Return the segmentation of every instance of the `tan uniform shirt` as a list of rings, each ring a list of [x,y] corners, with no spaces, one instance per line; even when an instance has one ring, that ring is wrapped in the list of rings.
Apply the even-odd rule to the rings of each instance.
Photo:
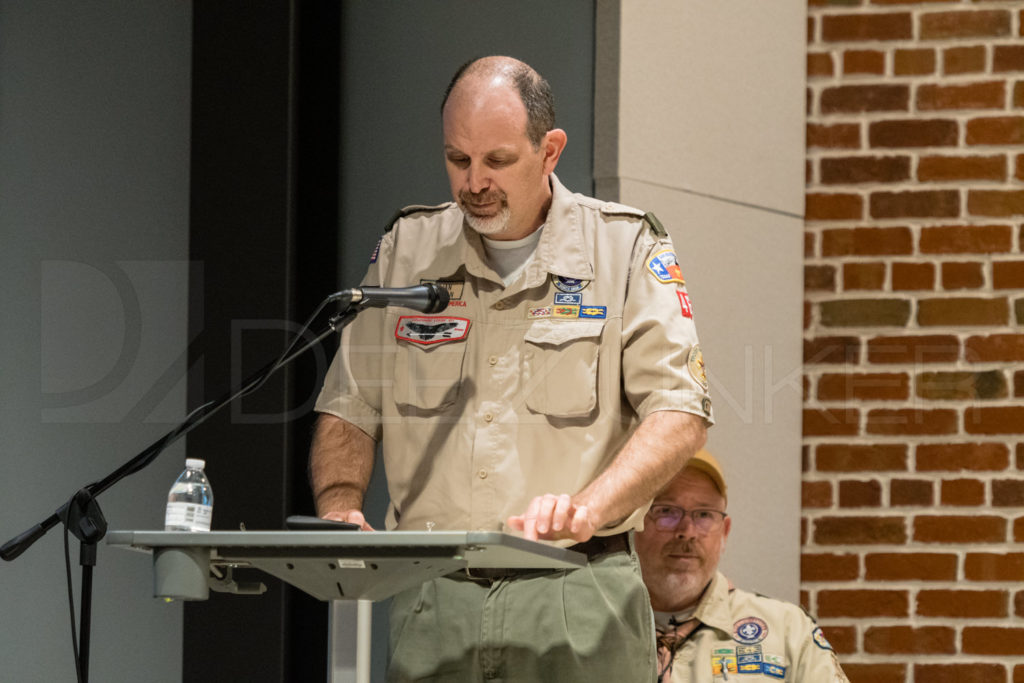
[[[367,286],[404,287],[439,281],[451,292],[451,303],[441,315],[425,315],[405,308],[367,309],[346,329],[315,409],[341,417],[382,442],[390,499],[387,529],[423,530],[427,528],[501,530],[508,515],[521,514],[535,495],[578,492],[605,469],[641,419],[657,410],[692,412],[711,421],[711,406],[689,300],[669,236],[657,236],[638,210],[570,193],[552,176],[553,200],[536,251],[522,274],[507,286],[487,264],[480,236],[464,224],[462,211],[453,203],[409,212],[381,240],[363,284]],[[617,527],[611,533],[638,526],[642,509]]]
[[[732,680],[753,683],[764,681],[785,681],[801,683],[849,683],[839,664],[835,653],[813,620],[799,606],[737,589],[730,590],[729,581],[718,572],[701,600],[694,615],[701,624],[682,645],[674,657],[670,679],[672,683],[715,683]]]

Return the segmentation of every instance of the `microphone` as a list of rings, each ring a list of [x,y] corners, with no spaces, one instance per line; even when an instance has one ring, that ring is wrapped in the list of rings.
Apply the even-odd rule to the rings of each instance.
[[[384,307],[390,305],[406,307],[425,313],[439,313],[447,307],[450,299],[447,289],[434,283],[427,283],[422,285],[400,288],[365,287],[343,290],[328,297],[328,303],[339,301],[358,305],[362,308],[369,307]]]

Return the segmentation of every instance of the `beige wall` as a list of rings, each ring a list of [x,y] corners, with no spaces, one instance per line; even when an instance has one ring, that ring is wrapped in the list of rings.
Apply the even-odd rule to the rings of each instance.
[[[723,568],[740,586],[794,601],[798,598],[800,542],[802,295],[806,7],[803,2],[660,0],[598,0],[595,114],[595,160],[596,194],[655,212],[671,233],[688,283],[711,383],[717,423],[710,433],[708,447],[724,463],[729,481],[733,530]]]

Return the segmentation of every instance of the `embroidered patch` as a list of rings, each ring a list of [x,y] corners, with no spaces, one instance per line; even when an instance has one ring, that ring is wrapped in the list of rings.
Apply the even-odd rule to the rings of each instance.
[[[762,666],[762,672],[766,675],[770,677],[784,680],[786,676],[786,660],[783,656],[766,654]]]
[[[647,263],[647,268],[659,282],[666,283],[677,283],[685,285],[685,281],[682,274],[677,258],[674,252],[670,250],[663,250],[652,257]]]
[[[737,666],[739,674],[750,673],[761,673],[763,661],[762,650],[760,645],[740,645],[736,647]]]
[[[434,284],[443,288],[448,292],[450,301],[462,300],[464,294],[465,280],[446,280],[420,279],[419,284]]]
[[[582,306],[579,311],[579,318],[602,319],[607,317],[607,306]]]
[[[580,310],[580,306],[576,305],[566,305],[562,306],[554,306],[552,310],[552,317],[559,318],[575,318],[579,317]]]
[[[680,303],[682,314],[685,318],[692,319],[693,317],[692,306],[686,290],[678,289],[677,293]]]
[[[556,293],[554,297],[554,304],[559,305],[580,305],[582,302],[582,294],[578,293]]]
[[[737,673],[737,659],[734,651],[729,649],[715,649],[711,656],[711,666],[713,676],[722,676],[723,672],[727,674],[732,673]]]
[[[381,246],[382,238],[379,238],[372,252],[370,259],[370,264],[376,263],[379,256],[380,246]]]
[[[816,645],[822,649],[829,650],[833,649],[831,645],[824,635],[821,628],[817,626],[812,633],[812,637]]]
[[[588,285],[590,281],[565,277],[557,275],[552,275],[551,278],[555,287],[562,292],[571,293],[582,291]]]
[[[470,324],[470,320],[464,318],[450,317],[416,316],[401,316],[398,321],[395,332],[395,338],[418,344],[426,345],[463,339],[467,336]]]
[[[756,617],[747,617],[734,623],[733,639],[738,642],[750,645],[761,642],[767,636],[768,628],[767,624],[761,619]]]
[[[545,307],[540,307],[528,309],[527,318],[546,318],[552,316],[553,309],[549,306],[543,306]]]
[[[703,356],[699,344],[695,344],[690,351],[687,360],[687,366],[692,378],[706,391],[708,390],[708,383]]]
[[[711,413],[711,399],[705,396],[701,402],[701,406],[703,413],[704,411],[705,416],[710,417]]]

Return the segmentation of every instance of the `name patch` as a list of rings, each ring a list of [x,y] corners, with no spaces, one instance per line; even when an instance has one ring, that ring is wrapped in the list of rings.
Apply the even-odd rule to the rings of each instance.
[[[412,316],[401,316],[398,321],[395,332],[396,339],[404,340],[417,344],[426,345],[463,339],[467,336],[470,325],[470,320],[456,317]]]

